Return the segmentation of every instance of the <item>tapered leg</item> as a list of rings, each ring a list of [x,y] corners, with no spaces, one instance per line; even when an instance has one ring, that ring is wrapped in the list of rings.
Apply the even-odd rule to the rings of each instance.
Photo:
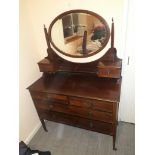
[[[113,137],[113,150],[115,150],[116,152],[117,148],[115,146],[116,138],[116,134],[114,134]]]
[[[115,148],[116,139],[116,135],[117,127],[117,123],[118,122],[114,123],[113,130],[113,150],[117,150],[116,146]]]
[[[40,119],[40,120],[45,131],[48,132],[47,128],[46,127],[45,123],[43,119]]]
[[[117,150],[116,146],[115,148],[116,136],[117,129],[118,121],[118,108],[119,104],[117,103],[115,104],[113,104],[113,111],[114,115],[113,120],[113,150]]]

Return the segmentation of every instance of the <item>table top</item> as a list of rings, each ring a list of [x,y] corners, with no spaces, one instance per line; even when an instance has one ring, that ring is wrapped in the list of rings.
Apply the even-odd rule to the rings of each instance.
[[[57,73],[52,76],[46,80],[42,77],[35,82],[30,86],[27,88],[31,91],[45,92],[48,93],[59,94],[72,96],[81,97],[92,99],[102,100],[114,102],[119,102],[120,98],[121,84],[121,79],[115,79],[101,78],[97,77],[94,75],[87,74],[83,75],[84,74],[70,73],[66,73],[60,72],[62,73]]]

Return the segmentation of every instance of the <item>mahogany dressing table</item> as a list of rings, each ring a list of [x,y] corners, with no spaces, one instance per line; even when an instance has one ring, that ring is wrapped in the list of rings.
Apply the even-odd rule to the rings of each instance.
[[[115,144],[116,138],[116,132],[118,121],[118,111],[120,98],[121,82],[121,76],[122,60],[117,57],[117,51],[114,47],[114,24],[112,20],[111,34],[107,23],[103,18],[95,13],[85,10],[72,10],[64,13],[55,18],[49,27],[49,31],[44,27],[45,36],[48,48],[47,49],[48,56],[39,62],[38,61],[39,70],[44,73],[41,78],[28,87],[40,120],[45,131],[47,130],[44,120],[47,120],[62,123],[98,132],[109,135],[113,137],[113,149],[116,150]],[[79,43],[75,51],[78,51],[78,54],[72,54],[65,52],[58,47],[51,36],[52,34],[51,29],[61,21],[62,24],[65,46],[69,46],[71,44]],[[107,52],[103,56],[96,60],[91,62],[81,63],[71,62],[63,58],[56,53],[52,48],[65,55],[77,58],[89,57],[98,53],[106,46],[110,37],[111,37],[111,46]],[[90,14],[94,19],[93,24],[89,23],[93,28],[93,34],[91,34],[91,39],[88,41],[90,35],[89,26],[81,27],[80,19],[82,18],[81,13],[85,15],[83,18],[89,18]],[[68,29],[71,27],[64,25],[69,23],[70,16],[75,17],[76,21],[74,24],[74,34],[70,35],[71,31]],[[101,43],[101,47],[95,50],[89,44],[94,38]],[[102,34],[101,38],[99,35],[95,36],[95,30],[97,29],[99,34]],[[99,25],[97,19],[101,22]],[[97,26],[93,26],[96,24],[97,22]],[[80,38],[81,40],[81,46],[80,43]]]

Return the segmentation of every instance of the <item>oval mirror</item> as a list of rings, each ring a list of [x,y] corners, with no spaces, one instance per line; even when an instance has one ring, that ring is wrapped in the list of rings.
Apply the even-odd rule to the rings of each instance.
[[[56,17],[50,25],[48,32],[49,34],[50,41],[52,45],[56,50],[65,55],[72,57],[86,57],[91,56],[101,51],[107,44],[109,40],[110,34],[110,30],[108,25],[106,21],[100,16],[93,12],[85,10],[71,10],[59,15],[60,16]]]

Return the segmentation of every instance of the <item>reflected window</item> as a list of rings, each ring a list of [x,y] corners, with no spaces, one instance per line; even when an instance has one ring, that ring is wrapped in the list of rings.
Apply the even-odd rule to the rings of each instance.
[[[63,30],[64,38],[66,39],[72,37],[79,36],[83,36],[84,32],[86,28],[86,16],[83,15],[82,17],[79,13],[72,13],[68,15],[67,15],[62,18]]]

